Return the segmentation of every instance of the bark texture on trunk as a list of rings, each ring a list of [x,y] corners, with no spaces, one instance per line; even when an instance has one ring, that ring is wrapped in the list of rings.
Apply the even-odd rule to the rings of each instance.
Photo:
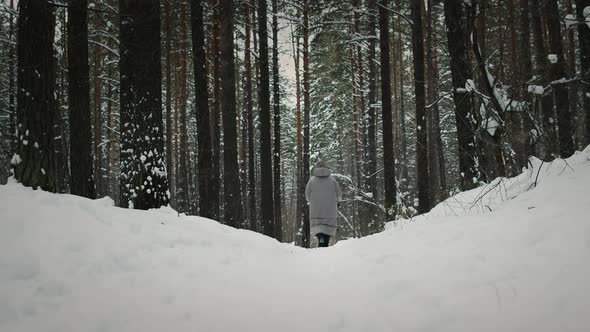
[[[579,49],[581,70],[581,89],[583,96],[583,106],[585,118],[585,144],[590,144],[590,26],[582,23],[587,23],[590,17],[584,17],[584,10],[586,7],[590,7],[590,0],[576,0],[576,7],[577,19],[581,24],[577,24],[578,30]]]
[[[416,146],[416,174],[418,194],[418,213],[421,214],[430,211],[428,159],[428,143],[427,138],[428,132],[425,103],[425,90],[424,53],[422,11],[422,0],[413,0],[411,4],[411,9],[413,21],[412,29],[413,43],[414,86],[416,101],[416,133],[417,137]]]
[[[557,61],[550,61],[549,70],[549,78],[551,82],[553,90],[555,103],[554,102],[555,111],[557,114],[557,121],[560,157],[565,158],[569,157],[574,153],[575,149],[573,140],[572,119],[572,115],[570,109],[570,104],[568,88],[568,84],[562,82],[567,80],[566,69],[566,61],[563,49],[559,9],[558,7],[557,0],[547,0],[545,3],[545,15],[547,24],[549,49],[551,56],[557,56]]]
[[[70,1],[68,9],[68,53],[69,99],[70,141],[75,143],[70,145],[71,171],[71,193],[77,195],[89,198],[96,198],[93,174],[90,99],[89,71],[88,58],[88,21],[87,0]],[[99,158],[95,162],[100,163]],[[100,99],[98,103],[100,108]]]
[[[221,106],[223,123],[224,161],[223,171],[224,197],[224,223],[233,227],[239,227],[242,222],[242,215],[240,182],[238,162],[236,111],[236,105],[234,59],[233,20],[233,0],[220,0],[220,7],[221,27],[220,34],[221,40],[220,44],[221,76]]]
[[[196,119],[197,127],[197,170],[199,203],[198,208],[199,215],[206,218],[215,218],[216,214],[217,204],[214,198],[218,194],[212,191],[211,182],[211,172],[212,146],[207,81],[204,25],[202,1],[198,0],[193,0],[191,3],[191,23],[192,29],[193,63],[195,86]]]
[[[156,208],[166,205],[169,199],[164,151],[161,91],[160,5],[158,0],[135,1],[131,0],[123,0],[119,2],[120,14],[120,52],[119,67],[121,78],[120,94],[121,116],[120,124],[121,140],[121,153],[120,206],[138,209]]]
[[[274,226],[275,232],[274,236],[278,241],[282,241],[283,234],[282,225],[282,214],[281,167],[281,125],[280,102],[279,70],[278,47],[278,23],[277,14],[278,16],[277,0],[272,0],[272,10],[273,14],[272,25],[272,32],[273,48],[272,52],[273,64],[273,121],[274,138],[273,147],[273,182],[274,222]]]
[[[384,205],[386,213],[386,221],[394,220],[396,215],[396,196],[397,192],[396,188],[394,146],[393,141],[391,88],[390,73],[390,52],[388,6],[388,0],[379,0],[379,15],[380,38],[381,87],[381,100],[383,131],[383,149],[384,177],[384,186],[385,190]]]
[[[12,159],[16,180],[28,187],[39,188],[52,192],[56,191],[56,166],[54,160],[54,117],[55,111],[54,92],[55,70],[53,52],[53,11],[44,0],[20,1],[17,37],[17,102],[16,106],[17,124],[17,141],[16,152]]]
[[[466,22],[462,9],[463,1],[459,0],[447,0],[444,5],[451,68],[451,72],[453,87],[453,96],[455,107],[455,118],[456,122],[459,152],[459,167],[461,174],[461,189],[466,190],[471,189],[477,186],[479,179],[479,175],[477,169],[476,142],[475,135],[476,125],[471,95],[465,91],[466,80],[474,77],[468,60],[467,51],[467,45]]]

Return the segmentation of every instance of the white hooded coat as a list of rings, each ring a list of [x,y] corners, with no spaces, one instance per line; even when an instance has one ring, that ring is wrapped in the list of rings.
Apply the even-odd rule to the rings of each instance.
[[[315,166],[313,173],[307,184],[305,194],[310,207],[309,213],[310,223],[310,232],[312,236],[322,233],[331,236],[335,236],[337,228],[338,208],[338,204],[342,198],[341,188],[337,182],[331,175],[330,169],[322,162],[318,161]]]

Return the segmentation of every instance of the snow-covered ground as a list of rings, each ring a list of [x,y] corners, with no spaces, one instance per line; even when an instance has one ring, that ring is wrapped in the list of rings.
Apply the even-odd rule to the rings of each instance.
[[[0,332],[74,331],[140,332],[159,331],[536,331],[590,331],[590,148],[565,161],[558,160],[548,165],[532,160],[533,167],[517,178],[498,180],[488,186],[458,195],[442,203],[429,214],[393,225],[383,232],[366,238],[342,241],[329,248],[308,250],[280,243],[256,233],[233,229],[205,219],[181,216],[167,208],[145,212],[115,208],[109,199],[93,201],[73,196],[52,194],[32,190],[13,183],[0,187]]]

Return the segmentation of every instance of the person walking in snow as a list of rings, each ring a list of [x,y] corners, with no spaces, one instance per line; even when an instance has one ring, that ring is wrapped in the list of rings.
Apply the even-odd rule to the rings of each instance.
[[[307,184],[305,193],[306,199],[309,205],[310,231],[312,235],[318,237],[318,247],[328,247],[330,238],[335,236],[337,228],[338,207],[342,199],[342,194],[340,186],[337,182],[331,175],[331,171],[322,160],[318,160],[313,171],[313,175],[309,180]]]

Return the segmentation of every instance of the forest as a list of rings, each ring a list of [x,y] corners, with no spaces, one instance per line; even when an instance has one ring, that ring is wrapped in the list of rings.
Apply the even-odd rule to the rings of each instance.
[[[452,195],[487,184],[497,178],[518,176],[534,156],[545,162],[568,157],[590,144],[590,0],[100,0],[0,0],[0,184],[14,180],[28,187],[92,198],[110,197],[118,207],[145,210],[169,205],[180,214],[197,215],[305,247],[310,247],[308,207],[303,193],[316,160],[325,160],[345,194],[339,213],[338,239],[357,238],[382,231],[388,222],[424,214]]]

